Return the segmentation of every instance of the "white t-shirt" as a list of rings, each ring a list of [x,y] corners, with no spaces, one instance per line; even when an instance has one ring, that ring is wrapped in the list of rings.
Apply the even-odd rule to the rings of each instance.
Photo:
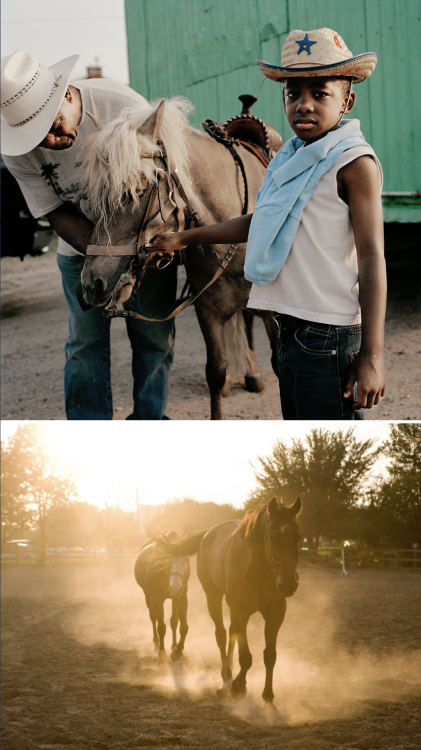
[[[363,155],[373,155],[379,170],[379,185],[381,190],[383,179],[381,166],[372,148],[368,144],[344,151],[330,170],[322,176],[313,194],[305,206],[297,232],[288,257],[277,278],[271,283],[264,285],[252,285],[248,304],[249,308],[279,312],[309,321],[336,325],[352,325],[361,322],[359,296],[357,258],[354,235],[348,206],[337,194],[337,174],[341,167]]]
[[[118,117],[124,108],[147,104],[145,98],[125,85],[109,79],[72,80],[71,85],[80,91],[82,102],[82,118],[78,128],[78,135],[75,143],[71,148],[59,151],[37,147],[25,155],[19,156],[3,156],[4,163],[17,180],[27,203],[29,210],[36,219],[43,216],[68,201],[75,203],[78,207],[90,220],[95,221],[84,202],[77,202],[75,198],[80,187],[81,175],[81,149],[86,140],[95,130],[95,125],[86,112],[90,112],[102,121],[109,122]],[[60,238],[58,252],[65,255],[81,255],[73,247]]]

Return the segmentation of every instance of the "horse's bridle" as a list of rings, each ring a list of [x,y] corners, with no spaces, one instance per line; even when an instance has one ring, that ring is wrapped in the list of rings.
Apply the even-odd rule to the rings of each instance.
[[[164,229],[171,217],[177,218],[179,228],[187,223],[191,226],[199,226],[201,219],[197,211],[193,209],[176,172],[168,169],[165,150],[162,143],[158,142],[160,150],[154,157],[157,173],[157,181],[150,191],[144,218],[136,242],[130,245],[88,245],[86,256],[101,256],[116,257],[133,256],[128,269],[122,273],[114,288],[110,301],[103,312],[107,318],[119,317],[132,318],[153,322],[164,322],[173,318],[189,306],[208,288],[217,280],[236,252],[237,246],[231,245],[210,282],[198,293],[187,298],[164,319],[154,319],[143,316],[131,310],[117,310],[115,298],[120,289],[133,281],[133,291],[137,291],[148,267],[163,270],[172,262],[172,258],[166,262],[159,251],[154,250],[149,241]],[[168,188],[168,200],[164,203],[160,188],[162,171],[166,177]],[[164,169],[159,168],[159,162],[163,163]],[[159,254],[158,260],[154,257]]]
[[[269,542],[269,533],[268,528],[269,524],[266,524],[264,536],[265,553],[269,563],[276,571],[276,568],[285,565],[292,565],[296,566],[298,562],[298,551],[296,557],[284,558],[275,560],[272,555]]]

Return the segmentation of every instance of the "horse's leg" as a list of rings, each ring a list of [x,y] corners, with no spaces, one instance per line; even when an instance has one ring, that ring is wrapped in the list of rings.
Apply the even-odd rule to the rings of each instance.
[[[236,639],[238,643],[240,671],[232,683],[232,692],[238,696],[244,696],[246,693],[246,675],[252,664],[252,655],[249,649],[247,638],[247,625],[249,617],[245,613],[238,609],[231,607],[230,639],[232,637]]]
[[[232,679],[232,672],[228,662],[226,650],[227,642],[227,633],[223,621],[222,602],[223,594],[215,587],[210,591],[205,589],[209,613],[215,625],[215,633],[216,641],[220,651],[222,665],[221,674],[223,682],[223,687],[229,687]]]
[[[149,615],[152,624],[153,630],[153,641],[155,650],[158,651],[159,641],[156,624],[157,620],[155,608],[149,598],[147,598],[146,603],[148,607]]]
[[[276,652],[276,646],[277,636],[285,615],[286,605],[274,608],[268,614],[264,614],[265,624],[265,637],[264,662],[266,670],[266,675],[265,684],[262,696],[266,703],[272,703],[274,698],[273,687],[273,673],[277,655]]]
[[[165,649],[164,642],[166,631],[166,627],[164,619],[164,602],[160,602],[155,609],[157,621],[157,628],[159,640],[159,655],[162,656],[165,654]]]
[[[257,360],[254,348],[254,334],[253,332],[254,316],[249,310],[242,310],[245,326],[247,339],[249,350],[246,358],[247,368],[245,378],[245,388],[250,392],[262,392],[266,387],[258,367]]]
[[[211,407],[211,420],[218,420],[222,419],[222,390],[224,386],[226,378],[228,362],[225,351],[223,328],[223,323],[212,314],[211,308],[207,308],[196,306],[196,313],[200,327],[205,340],[207,352],[206,377],[210,393]]]
[[[187,615],[187,610],[188,606],[187,595],[185,594],[175,601],[175,605],[180,623],[180,639],[177,645],[176,642],[171,654],[171,658],[173,661],[177,661],[181,658],[184,647],[186,637],[188,632]]]
[[[172,599],[172,612],[170,620],[170,624],[172,632],[172,649],[176,648],[177,644],[177,633],[178,619],[179,621],[177,610],[176,602]]]

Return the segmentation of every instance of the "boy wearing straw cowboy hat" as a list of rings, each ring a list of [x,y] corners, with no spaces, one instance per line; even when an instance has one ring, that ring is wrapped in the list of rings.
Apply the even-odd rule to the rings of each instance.
[[[363,419],[362,409],[376,405],[384,393],[385,383],[382,359],[386,297],[386,278],[383,245],[383,224],[381,200],[382,170],[374,152],[362,135],[359,120],[342,120],[343,115],[351,111],[356,99],[351,85],[364,81],[374,70],[378,57],[371,52],[354,56],[339,35],[329,28],[310,31],[294,30],[288,36],[282,51],[281,66],[261,60],[256,61],[266,78],[283,83],[283,100],[288,123],[296,135],[282,147],[268,166],[253,214],[212,226],[157,238],[155,247],[171,252],[188,244],[242,242],[248,240],[244,274],[252,284],[248,306],[254,309],[273,311],[277,335],[278,370],[283,419]]]
[[[65,386],[66,411],[68,419],[111,419],[113,414],[110,375],[110,321],[105,319],[98,307],[83,312],[76,297],[76,286],[80,276],[95,217],[90,215],[85,204],[77,199],[81,168],[81,148],[96,126],[87,112],[106,122],[116,118],[125,107],[145,106],[145,99],[127,86],[108,79],[80,80],[69,83],[79,55],[71,56],[47,68],[28,52],[20,50],[1,60],[1,150],[5,164],[18,181],[29,208],[35,218],[46,215],[60,238],[57,259],[62,275],[63,287],[70,311],[69,338],[66,345]],[[173,325],[144,323],[136,320],[127,320],[127,329],[133,351],[134,409],[129,419],[163,419],[167,401],[169,374],[173,356]],[[142,304],[138,298],[133,304],[145,314],[150,300],[164,308],[153,313],[158,317],[165,317],[169,299],[175,299],[176,269],[173,264],[159,273],[152,271],[142,285]]]

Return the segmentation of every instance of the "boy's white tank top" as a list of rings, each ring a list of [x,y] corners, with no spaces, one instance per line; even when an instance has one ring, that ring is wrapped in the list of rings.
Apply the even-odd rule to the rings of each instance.
[[[304,208],[300,224],[287,259],[277,278],[267,285],[252,285],[247,307],[287,314],[304,320],[335,325],[352,325],[361,322],[359,298],[357,259],[355,243],[348,205],[337,194],[337,172],[344,166],[362,155],[372,155],[378,165],[380,190],[384,181],[381,166],[371,146],[367,145],[344,151],[335,164],[320,180],[316,189]]]

